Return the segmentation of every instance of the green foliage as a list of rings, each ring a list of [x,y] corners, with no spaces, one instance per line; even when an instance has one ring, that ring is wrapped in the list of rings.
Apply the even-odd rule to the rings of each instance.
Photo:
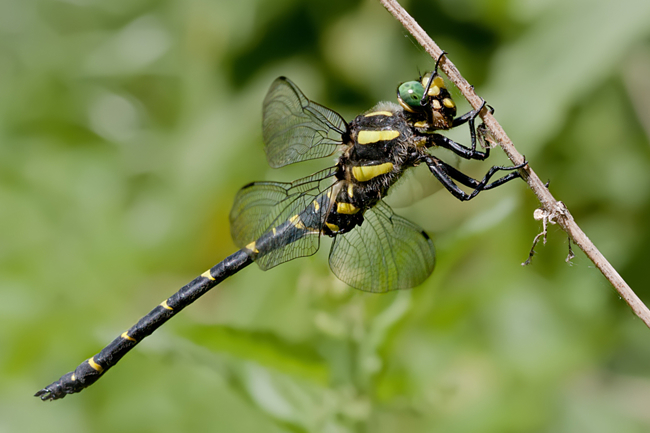
[[[640,432],[649,430],[646,402],[650,401],[648,331],[579,250],[568,265],[566,235],[554,226],[529,267],[520,267],[541,224],[531,218],[537,202],[521,181],[481,194],[474,202],[460,203],[444,192],[428,196],[430,176],[418,174],[402,182],[400,195],[427,196],[396,212],[425,227],[436,243],[439,261],[432,277],[415,290],[378,296],[357,292],[338,281],[327,269],[327,241],[319,254],[264,272],[252,266],[225,282],[140,345],[91,389],[55,403],[45,404],[30,395],[93,354],[184,283],[234,251],[227,216],[237,188],[253,180],[298,178],[328,163],[319,161],[275,170],[267,168],[261,143],[261,103],[273,78],[286,74],[310,97],[350,118],[381,100],[394,100],[397,83],[414,79],[434,64],[377,1],[208,0],[0,0],[0,431],[133,432],[197,431],[264,432]],[[647,279],[650,207],[650,4],[647,0],[591,1],[404,1],[409,11],[449,55],[461,72],[496,109],[496,117],[556,197],[565,202],[580,225],[643,299],[650,301]],[[462,162],[462,169],[480,177],[491,163]],[[467,143],[466,128],[449,135]],[[497,149],[492,164],[507,162]],[[456,92],[460,112],[469,109]]]

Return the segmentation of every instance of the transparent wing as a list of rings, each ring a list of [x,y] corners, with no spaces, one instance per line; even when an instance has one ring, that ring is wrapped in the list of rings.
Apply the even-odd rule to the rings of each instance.
[[[331,181],[336,169],[332,167],[305,178],[290,183],[270,182],[256,182],[243,187],[237,194],[230,216],[232,239],[241,248],[246,248],[254,242],[259,253],[253,258],[264,271],[294,258],[315,254],[319,247],[321,228],[329,208],[327,192],[333,188]]]
[[[265,99],[263,107],[263,137],[268,162],[270,166],[276,168],[297,162],[323,157],[331,155],[342,142],[342,137],[348,130],[347,123],[339,114],[307,99],[297,86],[286,77],[279,77],[272,84]]]
[[[332,246],[329,259],[331,269],[338,278],[353,287],[366,291],[380,293],[392,290],[412,288],[423,282],[432,273],[435,263],[435,251],[432,241],[420,227],[399,216],[395,215],[388,205],[381,201],[376,206],[365,212],[363,224],[350,232],[336,237]]]

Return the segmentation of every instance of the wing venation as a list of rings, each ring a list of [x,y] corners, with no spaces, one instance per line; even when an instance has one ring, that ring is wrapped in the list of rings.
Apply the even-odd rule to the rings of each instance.
[[[435,265],[435,250],[431,240],[422,229],[415,224],[393,213],[388,205],[381,200],[376,206],[366,211],[362,225],[347,233],[337,236],[332,246],[329,260],[331,269],[338,278],[353,287],[366,291],[380,293],[392,290],[411,288],[420,284],[431,274]]]
[[[321,229],[329,210],[327,192],[333,187],[331,178],[336,174],[333,167],[290,183],[274,182],[258,182],[247,185],[238,192],[230,216],[232,238],[240,248],[247,248],[254,242],[259,253],[254,256],[256,263],[265,270],[295,258],[313,254],[319,249]]]
[[[293,82],[283,76],[273,82],[268,92],[263,105],[263,137],[267,158],[269,165],[275,168],[302,161],[324,157],[333,154],[339,145],[343,144],[342,136],[346,134],[348,126],[344,119],[337,113],[308,99]]]

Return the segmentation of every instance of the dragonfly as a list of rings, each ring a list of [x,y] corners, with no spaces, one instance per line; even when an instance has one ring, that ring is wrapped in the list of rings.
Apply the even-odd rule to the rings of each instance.
[[[437,61],[434,70],[415,80],[402,83],[397,87],[397,103],[383,102],[348,122],[338,113],[308,99],[290,79],[281,76],[273,82],[263,103],[263,140],[269,166],[276,168],[303,161],[326,157],[341,152],[335,165],[293,182],[254,182],[243,187],[236,196],[230,216],[231,234],[239,250],[191,281],[152,310],[95,355],[35,394],[43,400],[56,400],[81,391],[93,384],[140,342],[183,309],[221,282],[254,262],[264,271],[290,260],[315,254],[324,235],[333,239],[329,255],[329,265],[336,277],[354,288],[375,293],[412,288],[423,282],[434,270],[436,253],[430,237],[417,225],[394,213],[384,200],[392,186],[410,168],[424,163],[432,174],[453,196],[462,201],[471,200],[482,191],[489,190],[521,176],[519,170],[527,163],[511,166],[492,166],[481,180],[474,179],[429,152],[433,148],[445,148],[467,160],[484,160],[489,157],[490,147],[478,151],[475,119],[486,105],[456,117],[457,107],[437,70],[444,52]],[[469,123],[471,146],[464,146],[439,133]],[[496,180],[489,182],[495,173],[507,172]],[[469,193],[460,188],[459,184],[472,189]]]

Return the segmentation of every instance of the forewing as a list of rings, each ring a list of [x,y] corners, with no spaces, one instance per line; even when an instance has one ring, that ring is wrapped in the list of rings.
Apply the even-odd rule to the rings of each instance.
[[[413,288],[423,282],[433,271],[435,263],[435,250],[432,242],[428,236],[421,228],[405,219],[394,214],[388,205],[381,200],[376,206],[366,211],[362,225],[347,233],[336,237],[330,253],[329,262],[332,270],[337,277],[351,286],[366,291],[380,293],[392,290]]]
[[[298,162],[327,156],[332,154],[342,142],[342,137],[348,129],[347,123],[340,115],[333,111],[309,100],[305,96],[295,84],[285,77],[279,77],[272,84],[268,92],[263,105],[263,137],[267,158],[269,165],[275,168]]]
[[[313,175],[290,183],[268,182],[258,182],[247,185],[238,192],[230,216],[232,240],[242,249],[261,238],[267,239],[267,245],[274,246],[255,257],[256,263],[265,270],[295,258],[314,254],[319,249],[320,231],[329,207],[323,204],[328,199],[326,194],[332,187],[332,179],[336,168],[329,168]],[[299,223],[291,223],[297,216],[300,218]],[[315,200],[318,205],[314,205]]]

